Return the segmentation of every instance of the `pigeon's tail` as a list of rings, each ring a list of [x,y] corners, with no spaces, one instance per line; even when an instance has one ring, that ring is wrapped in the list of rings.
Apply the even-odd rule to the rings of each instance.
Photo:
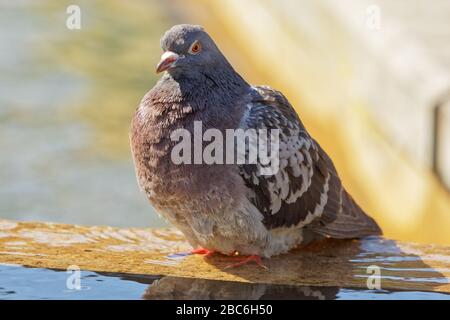
[[[329,237],[341,239],[355,238],[359,238],[372,235],[381,235],[382,231],[376,222],[363,211],[348,193],[344,189],[342,201],[341,209],[337,215],[336,219],[331,222],[324,225],[320,224],[320,225],[313,226],[312,230],[318,233]]]

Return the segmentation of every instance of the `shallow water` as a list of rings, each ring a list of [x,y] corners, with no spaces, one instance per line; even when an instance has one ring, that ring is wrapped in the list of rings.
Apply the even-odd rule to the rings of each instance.
[[[0,299],[115,299],[247,299],[256,300],[279,299],[311,299],[315,300],[334,299],[340,300],[351,299],[439,299],[450,300],[450,295],[441,293],[429,292],[407,291],[365,290],[348,288],[296,286],[261,284],[253,284],[233,282],[143,275],[136,275],[112,273],[99,273],[88,271],[80,271],[80,288],[76,288],[70,278],[74,272],[36,268],[27,268],[15,265],[0,265]],[[184,287],[188,290],[179,290]]]

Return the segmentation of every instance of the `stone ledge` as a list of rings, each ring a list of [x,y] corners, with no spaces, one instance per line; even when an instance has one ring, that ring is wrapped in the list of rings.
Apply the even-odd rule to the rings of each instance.
[[[156,229],[116,228],[105,226],[84,226],[36,222],[16,222],[0,219],[0,264],[17,264],[32,267],[63,269],[76,265],[82,270],[170,276],[201,279],[220,280],[266,284],[282,284],[304,286],[314,286],[367,288],[368,266],[374,265],[380,268],[382,289],[446,292],[450,292],[450,248],[436,245],[421,245],[394,241],[376,237],[359,240],[344,241],[328,240],[315,245],[297,249],[293,252],[266,260],[269,271],[262,270],[251,264],[234,269],[224,269],[230,262],[231,258],[219,255],[208,258],[186,254],[176,254],[189,252],[190,246],[185,242],[181,233],[173,229]]]

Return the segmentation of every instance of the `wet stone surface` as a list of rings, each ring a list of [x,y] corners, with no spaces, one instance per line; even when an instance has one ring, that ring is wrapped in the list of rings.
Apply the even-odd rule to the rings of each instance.
[[[329,299],[368,297],[390,298],[395,297],[422,297],[447,298],[446,293],[450,293],[450,249],[446,247],[398,242],[376,237],[367,238],[360,241],[326,241],[298,249],[288,254],[264,260],[270,270],[263,270],[251,264],[233,269],[224,269],[231,261],[231,257],[216,255],[208,258],[188,254],[190,247],[178,231],[171,229],[130,229],[106,227],[88,227],[71,225],[0,220],[0,294],[2,298],[70,298],[75,297],[92,298],[131,299],[150,298],[206,299],[237,298],[262,299],[270,297],[315,298]],[[74,273],[66,272],[67,268],[80,271],[81,289],[78,293],[66,294],[68,278]],[[368,278],[378,272],[380,290],[368,290]],[[45,284],[46,291],[40,290],[40,283]],[[58,272],[49,269],[63,270]]]

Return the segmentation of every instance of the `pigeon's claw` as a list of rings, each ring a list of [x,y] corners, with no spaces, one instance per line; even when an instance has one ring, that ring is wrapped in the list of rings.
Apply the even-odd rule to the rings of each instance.
[[[206,257],[212,256],[215,252],[216,251],[206,249],[204,248],[199,248],[191,250],[191,254],[195,254],[204,255]]]
[[[225,269],[228,269],[238,267],[246,264],[251,262],[255,262],[258,266],[266,270],[269,270],[269,268],[263,264],[261,257],[257,255],[252,255],[248,256],[238,257],[234,257],[232,258],[238,260],[238,262],[231,264],[226,266]]]

